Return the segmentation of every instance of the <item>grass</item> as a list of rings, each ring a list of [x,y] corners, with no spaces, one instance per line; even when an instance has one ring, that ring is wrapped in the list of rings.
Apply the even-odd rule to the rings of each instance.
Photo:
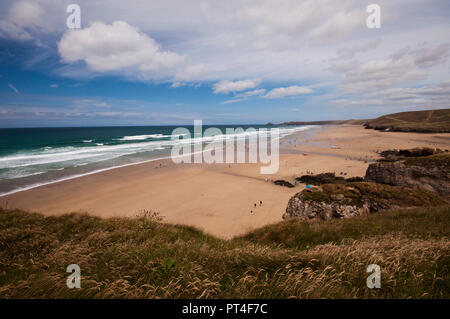
[[[446,203],[443,199],[433,192],[419,189],[400,186],[393,186],[368,182],[348,182],[345,184],[325,184],[321,185],[321,189],[313,190],[306,189],[294,196],[300,196],[302,200],[309,200],[328,203],[334,202],[333,197],[337,194],[341,194],[345,196],[341,202],[342,204],[361,206],[366,202],[373,204],[380,203],[387,207],[397,206],[401,207],[430,206],[441,205]]]
[[[450,174],[450,153],[446,152],[423,157],[409,157],[405,159],[405,165],[410,166],[414,165],[417,166],[432,168],[443,168],[448,172],[446,173]]]
[[[149,213],[138,219],[117,218],[102,219],[86,215],[74,214],[52,217],[15,210],[0,210],[0,297],[9,298],[253,298],[450,298],[449,278],[450,246],[449,236],[450,222],[450,206],[390,211],[351,219],[326,222],[306,223],[290,220],[262,228],[232,240],[221,240],[186,226],[162,224]],[[380,265],[382,272],[382,288],[371,290],[366,287],[366,267],[373,263]],[[66,266],[76,263],[81,267],[81,289],[67,289],[66,284]]]
[[[405,131],[428,132],[450,132],[450,109],[442,109],[438,110],[404,112],[385,115],[375,119],[369,120],[365,124],[368,128],[372,128],[382,130],[389,129],[395,131]]]

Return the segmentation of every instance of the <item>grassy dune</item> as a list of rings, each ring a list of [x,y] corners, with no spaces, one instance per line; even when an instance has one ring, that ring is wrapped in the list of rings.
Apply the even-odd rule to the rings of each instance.
[[[292,297],[309,298],[450,298],[449,266],[450,262],[450,206],[439,207],[392,211],[344,220],[335,220],[328,222],[306,223],[291,220],[268,226],[230,241],[221,240],[205,234],[191,227],[163,224],[153,218],[127,219],[103,219],[78,214],[50,217],[13,210],[0,210],[0,297],[5,298],[64,298],[68,297],[101,298],[284,298]],[[366,267],[373,263],[380,265],[382,273],[382,288],[370,290],[366,286]],[[66,266],[74,263],[81,267],[81,289],[67,289],[66,284]]]

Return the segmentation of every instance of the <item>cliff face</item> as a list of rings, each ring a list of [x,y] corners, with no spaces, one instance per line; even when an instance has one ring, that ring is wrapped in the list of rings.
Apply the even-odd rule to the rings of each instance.
[[[326,220],[337,218],[348,218],[378,211],[402,207],[410,207],[431,206],[447,204],[450,198],[450,154],[439,149],[423,148],[416,148],[408,150],[389,150],[381,153],[382,159],[375,163],[369,165],[363,182],[358,182],[338,177],[331,173],[320,174],[313,176],[304,176],[296,179],[302,182],[318,185],[318,187],[303,190],[292,197],[289,201],[283,219],[295,217],[305,221],[317,219]]]
[[[360,207],[353,205],[345,204],[338,201],[331,203],[319,202],[311,200],[305,200],[298,194],[289,199],[285,214],[283,215],[283,219],[295,217],[303,221],[313,220],[311,219],[329,220],[335,218],[349,218],[369,213],[370,209],[367,203]]]
[[[294,217],[304,221],[319,219],[322,220],[329,220],[335,218],[347,218],[394,208],[442,205],[446,202],[435,193],[421,189],[399,186],[394,186],[365,182],[350,182],[345,184],[325,184],[313,189],[306,189],[292,197],[289,201],[283,219]]]
[[[450,168],[449,164],[450,156],[447,154],[438,154],[421,158],[409,158],[392,162],[381,161],[370,165],[366,171],[365,180],[371,182],[400,186],[404,186],[415,187],[426,190],[433,191],[446,198],[450,198]]]

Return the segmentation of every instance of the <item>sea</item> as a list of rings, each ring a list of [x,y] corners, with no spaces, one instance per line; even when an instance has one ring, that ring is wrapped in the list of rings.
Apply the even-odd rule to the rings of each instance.
[[[209,143],[221,137],[194,137],[194,126],[183,126],[191,132],[188,136],[173,135],[173,131],[179,126],[132,126],[130,127],[76,127],[54,128],[16,128],[0,129],[0,196],[2,196],[56,182],[75,178],[121,167],[163,159],[170,158],[172,147],[178,143]],[[296,132],[310,130],[315,126],[279,126],[280,139]],[[226,128],[242,128],[246,130],[251,127],[256,129],[258,135],[262,127],[269,130],[275,126],[255,125],[224,125],[215,127],[219,129],[225,134]],[[247,139],[249,135],[244,133],[225,138]],[[203,132],[211,126],[203,125]]]

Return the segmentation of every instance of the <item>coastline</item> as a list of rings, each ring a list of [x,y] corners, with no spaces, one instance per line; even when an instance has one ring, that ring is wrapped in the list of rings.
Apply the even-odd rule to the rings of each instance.
[[[100,136],[108,134],[98,139],[104,143],[99,144],[92,141],[98,140],[90,135],[92,140],[83,140],[83,147],[79,145],[80,137],[73,133],[68,138],[69,142],[62,142],[57,139],[47,141],[49,146],[42,147],[38,143],[32,147],[24,148],[17,152],[0,157],[0,197],[35,188],[98,173],[120,168],[173,158],[170,153],[173,146],[186,144],[185,139],[178,140],[179,134],[172,135],[169,131],[172,127],[165,127],[162,132],[168,134],[157,133],[148,135],[126,135],[137,133],[135,127],[127,127],[119,132],[113,133],[123,137],[111,136],[112,132],[104,131],[100,128],[96,128]],[[280,127],[280,139],[297,131],[305,132],[317,130],[315,126],[303,126],[286,129]],[[241,140],[245,133],[237,133],[232,135]],[[194,149],[190,155],[206,152],[206,149],[199,152]],[[210,138],[205,136],[199,139],[210,143]],[[150,130],[160,131],[157,127],[149,127]],[[85,141],[95,145],[84,146]],[[184,154],[176,157],[186,157]]]
[[[329,126],[319,130],[312,136],[301,132],[292,134],[281,142],[279,171],[273,175],[260,175],[259,170],[260,164],[175,164],[169,159],[165,159],[126,166],[46,185],[0,197],[0,206],[11,208],[18,208],[50,215],[59,215],[72,212],[83,212],[102,217],[135,217],[143,210],[150,210],[158,212],[163,216],[163,222],[194,226],[208,233],[223,238],[231,238],[263,226],[281,221],[283,212],[290,197],[303,189],[305,185],[300,184],[291,189],[275,185],[270,180],[283,179],[292,181],[294,177],[304,175],[307,171],[315,173],[328,172],[345,173],[346,177],[363,176],[368,165],[378,157],[377,151],[395,148],[409,148],[421,146],[438,147],[444,149],[450,148],[450,134],[434,134],[383,132],[365,129],[360,126],[343,125],[339,126]]]

